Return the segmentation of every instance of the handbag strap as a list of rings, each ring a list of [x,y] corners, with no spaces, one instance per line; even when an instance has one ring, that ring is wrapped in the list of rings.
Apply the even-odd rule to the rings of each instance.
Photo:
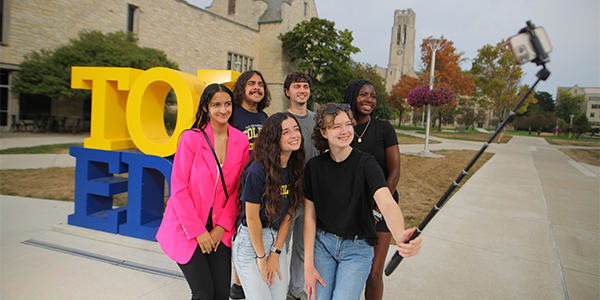
[[[218,167],[221,180],[226,197],[226,200],[222,207],[224,207],[227,202],[229,198],[228,192],[226,186],[222,170],[215,151],[207,135],[203,129],[201,127],[200,129],[204,135],[214,156],[217,166]]]

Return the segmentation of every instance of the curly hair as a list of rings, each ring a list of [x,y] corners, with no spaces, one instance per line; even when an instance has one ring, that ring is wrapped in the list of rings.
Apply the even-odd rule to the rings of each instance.
[[[317,150],[323,152],[329,149],[329,145],[327,139],[325,139],[321,133],[321,130],[326,130],[332,127],[336,116],[341,113],[346,113],[351,121],[353,126],[356,125],[356,122],[348,108],[344,107],[344,104],[332,103],[327,103],[319,108],[316,113],[315,118],[316,124],[313,131],[311,138],[314,145]],[[334,113],[329,113],[325,111],[330,107],[335,107],[336,109]]]
[[[282,134],[282,122],[289,118],[293,119],[299,124],[296,118],[289,112],[274,113],[265,121],[258,137],[256,138],[253,151],[250,159],[246,165],[244,172],[254,160],[261,165],[266,178],[264,192],[263,196],[266,214],[270,221],[277,218],[281,210],[282,201],[281,190],[282,183],[281,150],[279,144]],[[289,184],[288,188],[289,192],[288,197],[290,203],[286,213],[292,215],[299,208],[303,206],[303,185],[305,158],[304,142],[302,139],[300,148],[292,153],[288,161],[288,179]],[[240,180],[240,187],[238,190],[238,200],[241,196],[243,187]],[[241,210],[241,201],[239,209]]]
[[[245,90],[246,84],[250,79],[255,74],[259,76],[263,82],[264,86],[264,90],[263,99],[259,102],[257,107],[258,111],[262,111],[270,105],[271,101],[271,95],[268,88],[267,83],[264,79],[263,75],[258,71],[254,70],[250,70],[241,74],[236,81],[234,85],[233,96],[233,104],[241,106],[245,96]]]
[[[226,85],[214,83],[207,86],[202,93],[197,111],[195,120],[193,124],[190,129],[199,128],[204,129],[210,121],[210,115],[208,112],[208,106],[210,102],[214,96],[217,92],[226,92],[233,100],[233,94],[229,88]],[[233,119],[233,113],[228,120],[228,124],[232,125]]]
[[[350,105],[350,109],[354,117],[356,114],[356,101],[360,91],[362,87],[366,84],[370,85],[374,87],[373,83],[367,80],[362,79],[360,80],[356,80],[350,83],[346,90],[343,102]]]
[[[284,93],[289,100],[289,96],[286,93],[287,89],[288,90],[292,83],[299,83],[304,82],[308,83],[309,87],[309,89],[312,85],[312,81],[311,79],[308,75],[304,73],[299,71],[295,71],[287,75],[283,85],[284,91]]]

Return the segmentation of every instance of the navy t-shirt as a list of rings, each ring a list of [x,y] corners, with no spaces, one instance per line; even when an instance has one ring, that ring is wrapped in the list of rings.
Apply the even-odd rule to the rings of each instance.
[[[261,129],[262,129],[262,125],[268,116],[264,111],[260,111],[256,113],[250,112],[243,108],[242,106],[234,105],[233,126],[247,135],[249,140],[250,146],[250,153],[252,152],[254,144],[254,140],[258,135]]]
[[[282,169],[282,184],[281,189],[282,203],[279,218],[269,220],[266,214],[266,209],[264,203],[265,199],[264,194],[265,190],[266,178],[262,166],[257,161],[253,161],[249,167],[244,172],[242,176],[241,183],[242,193],[240,199],[242,206],[241,218],[243,226],[247,226],[245,202],[255,203],[261,205],[260,212],[261,223],[263,228],[268,228],[270,227],[279,230],[280,225],[284,218],[289,205],[289,201],[288,197],[289,191],[288,186],[289,182],[288,169],[287,167]]]

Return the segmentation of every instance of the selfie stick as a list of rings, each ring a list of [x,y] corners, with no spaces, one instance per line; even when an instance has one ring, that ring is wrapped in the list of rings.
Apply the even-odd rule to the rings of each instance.
[[[411,237],[405,242],[407,243],[416,238],[417,238],[425,227],[438,212],[458,185],[465,175],[467,175],[469,170],[476,162],[496,136],[509,120],[515,113],[529,95],[541,80],[545,80],[550,76],[550,71],[545,68],[545,63],[549,61],[548,55],[544,51],[538,38],[533,32],[534,26],[530,21],[526,21],[528,26],[522,29],[521,32],[526,32],[530,35],[532,43],[538,57],[533,61],[538,65],[542,65],[543,69],[538,72],[536,76],[538,77],[534,85],[530,87],[516,105],[504,119],[496,129],[490,138],[486,141],[482,147],[472,160],[456,179],[421,223]],[[396,251],[385,269],[385,275],[389,277],[403,259]]]

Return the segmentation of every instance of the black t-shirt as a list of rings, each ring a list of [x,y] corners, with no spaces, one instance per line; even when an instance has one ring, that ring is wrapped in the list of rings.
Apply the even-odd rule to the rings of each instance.
[[[257,161],[253,161],[243,174],[241,181],[242,193],[239,201],[253,203],[261,205],[260,212],[261,223],[263,228],[268,228],[270,227],[279,230],[280,225],[284,218],[289,205],[288,193],[289,194],[288,184],[289,184],[288,168],[282,168],[282,181],[281,194],[282,198],[281,212],[279,218],[269,220],[266,214],[266,209],[263,203],[265,201],[264,197],[266,178],[262,166]],[[242,205],[241,219],[244,226],[247,226],[245,205]]]
[[[333,160],[328,152],[322,154],[310,160],[305,168],[305,180],[304,197],[314,203],[317,217],[317,228],[336,235],[347,238],[357,235],[367,239],[372,246],[378,242],[375,230],[375,223],[372,210],[375,206],[373,195],[379,189],[387,186],[385,178],[373,156],[356,149],[353,149],[350,155],[343,161],[339,163]]]
[[[256,113],[249,112],[241,106],[235,105],[234,106],[233,127],[241,131],[247,135],[249,140],[250,146],[250,153],[252,152],[254,144],[254,140],[258,135],[261,129],[264,122],[268,117],[268,116],[264,111],[260,111]]]
[[[386,178],[388,177],[386,165],[386,158],[385,153],[387,148],[393,146],[398,145],[395,129],[389,122],[380,120],[372,117],[371,122],[364,133],[367,123],[354,126],[355,133],[360,137],[362,133],[361,143],[358,143],[358,137],[355,135],[351,145],[354,148],[370,154],[375,158]]]

